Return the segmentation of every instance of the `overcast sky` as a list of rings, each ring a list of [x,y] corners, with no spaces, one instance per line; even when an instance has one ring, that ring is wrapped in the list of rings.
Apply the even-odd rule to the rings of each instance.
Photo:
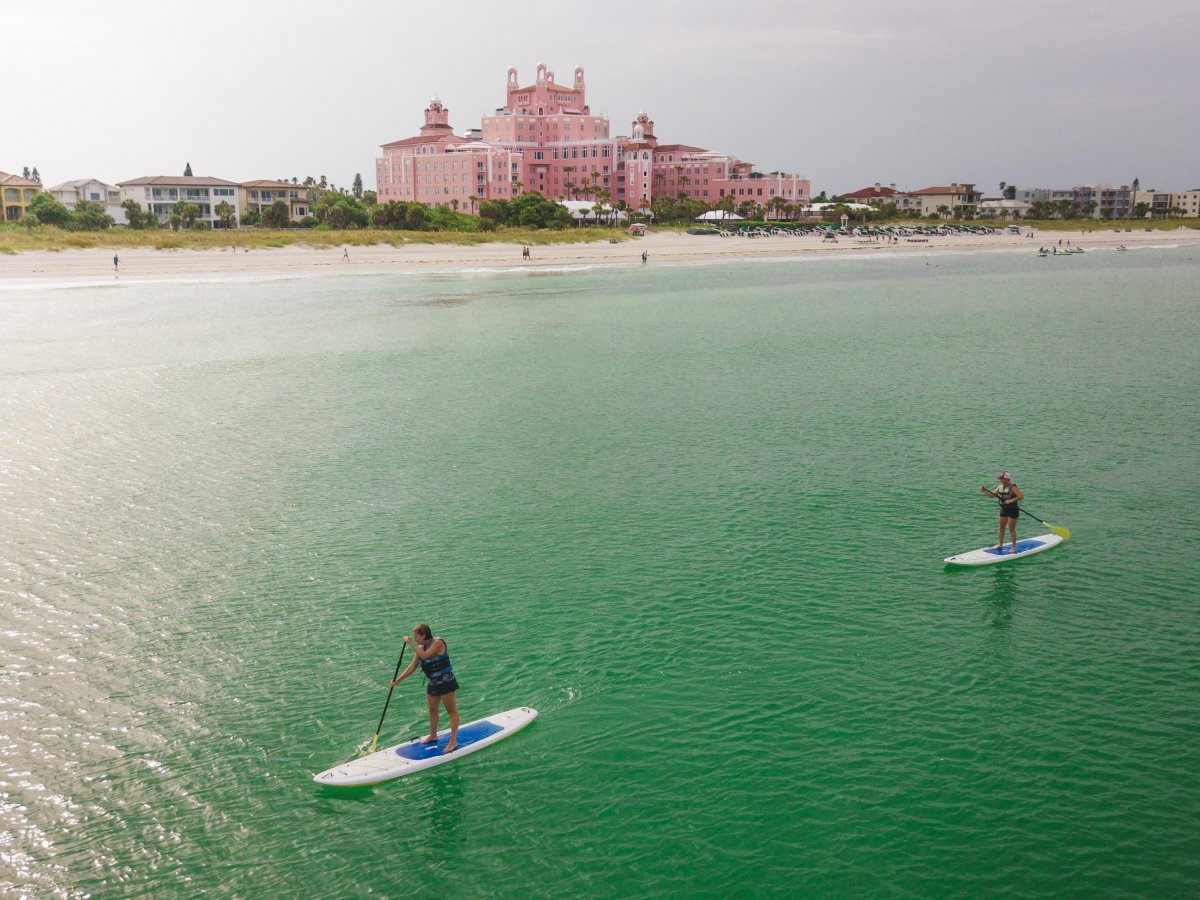
[[[460,135],[505,101],[506,69],[516,66],[521,84],[533,82],[537,63],[545,63],[564,84],[583,66],[591,111],[611,117],[612,134],[629,134],[631,119],[643,108],[655,122],[657,138],[729,152],[765,170],[795,171],[811,179],[814,192],[842,193],[878,182],[906,189],[968,181],[995,195],[1000,180],[1026,187],[1132,182],[1162,190],[1200,187],[1200,4],[1195,0],[757,0],[642,0],[637,4],[381,0],[191,0],[35,0],[4,0],[0,70],[0,171],[37,167],[47,185],[85,176],[115,182],[146,175],[179,174],[189,161],[195,173],[234,180],[323,175],[344,186],[359,172],[370,189],[380,144],[416,134],[431,96],[441,97]]]

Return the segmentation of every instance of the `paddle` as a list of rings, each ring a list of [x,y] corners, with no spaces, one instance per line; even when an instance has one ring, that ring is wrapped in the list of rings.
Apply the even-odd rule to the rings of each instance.
[[[1066,528],[1053,525],[1043,520],[1024,507],[1019,505],[1020,511],[1028,515],[1046,527],[1053,533],[1061,537],[1065,540],[1070,539],[1070,531]],[[986,491],[990,496],[995,497],[995,492],[990,491]]]
[[[1045,526],[1053,533],[1063,538],[1064,540],[1069,539],[1070,535],[1069,529],[1050,524],[1041,519],[1022,506],[1020,509],[1021,512],[1028,515]]]
[[[378,740],[394,688],[394,683],[399,674],[405,652],[408,645],[404,644],[395,671],[384,708],[379,721],[376,732],[368,748],[363,755],[365,755],[375,752]]]

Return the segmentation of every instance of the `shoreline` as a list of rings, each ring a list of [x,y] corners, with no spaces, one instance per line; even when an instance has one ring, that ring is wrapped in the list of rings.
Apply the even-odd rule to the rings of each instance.
[[[891,257],[951,252],[1035,252],[1042,246],[1082,247],[1085,251],[1156,246],[1200,245],[1200,230],[1182,227],[1171,230],[1140,231],[1094,230],[1083,233],[1057,231],[1016,235],[932,235],[926,240],[890,244],[843,236],[835,246],[815,236],[724,237],[653,231],[641,238],[610,242],[531,245],[532,259],[522,259],[521,245],[495,243],[471,245],[445,244],[318,246],[291,245],[277,248],[168,249],[134,248],[120,250],[120,272],[114,272],[112,248],[25,251],[12,255],[0,255],[0,287],[7,289],[173,281],[268,280],[349,275],[529,272],[587,268],[642,267],[642,252],[648,255],[647,265],[801,259]]]

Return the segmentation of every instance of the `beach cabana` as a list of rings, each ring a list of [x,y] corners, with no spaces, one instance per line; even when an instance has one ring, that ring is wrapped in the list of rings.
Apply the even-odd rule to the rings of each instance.
[[[744,218],[736,214],[723,210],[711,210],[696,217],[696,221],[740,221]]]

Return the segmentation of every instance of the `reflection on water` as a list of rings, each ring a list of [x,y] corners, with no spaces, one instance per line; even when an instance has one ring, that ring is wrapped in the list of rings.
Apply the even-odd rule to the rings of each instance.
[[[1013,605],[1017,591],[1017,568],[1010,565],[994,566],[992,583],[985,598],[985,621],[994,627],[1006,628],[1011,625],[1013,614]]]
[[[427,833],[432,837],[432,845],[445,849],[456,847],[461,844],[463,836],[461,826],[463,821],[464,801],[464,788],[462,776],[455,774],[448,774],[444,776],[436,775],[428,779],[428,792],[424,795],[422,805]]]

